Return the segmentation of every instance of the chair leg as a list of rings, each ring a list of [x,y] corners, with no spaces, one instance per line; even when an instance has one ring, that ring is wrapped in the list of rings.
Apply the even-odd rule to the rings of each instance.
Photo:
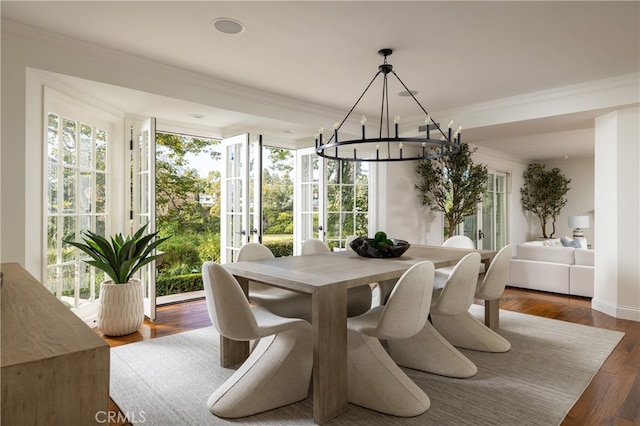
[[[454,346],[469,349],[486,352],[506,352],[510,350],[511,346],[507,340],[487,327],[468,312],[463,314],[454,316],[432,315],[432,321],[434,326],[442,336]]]
[[[398,365],[444,376],[458,378],[466,378],[474,376],[477,372],[476,365],[454,347],[431,325],[428,321],[420,332],[408,339],[396,340],[388,340],[391,357]]]
[[[376,411],[396,416],[408,417],[422,414],[430,408],[430,401],[427,395],[394,363],[377,338],[366,336],[349,330],[348,335],[348,372],[348,394],[349,402]]]
[[[313,361],[310,329],[296,329],[261,338],[253,351],[247,359],[229,379],[210,396],[207,403],[211,412],[219,417],[232,418],[245,417],[303,400],[308,396]]]

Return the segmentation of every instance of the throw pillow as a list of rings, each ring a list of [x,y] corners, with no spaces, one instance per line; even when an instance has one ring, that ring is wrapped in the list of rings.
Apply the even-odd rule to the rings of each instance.
[[[560,238],[555,238],[553,239],[547,239],[543,241],[543,245],[545,246],[552,247],[558,247],[562,246]]]
[[[579,242],[569,238],[570,237],[563,237],[562,239],[561,237],[561,242],[562,246],[566,247],[581,248],[581,244]]]

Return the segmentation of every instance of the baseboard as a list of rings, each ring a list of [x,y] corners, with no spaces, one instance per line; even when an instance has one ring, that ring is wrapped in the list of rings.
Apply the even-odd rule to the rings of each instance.
[[[640,322],[640,308],[620,305],[614,305],[608,301],[604,300],[594,297],[592,300],[592,309],[599,311],[616,318],[621,319],[636,321]]]

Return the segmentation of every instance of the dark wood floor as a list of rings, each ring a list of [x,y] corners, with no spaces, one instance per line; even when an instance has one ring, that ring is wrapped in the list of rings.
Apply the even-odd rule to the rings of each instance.
[[[602,328],[621,331],[627,333],[596,375],[588,387],[564,420],[562,425],[591,425],[640,426],[640,322],[617,319],[590,308],[590,299],[508,288],[503,295],[500,302],[501,309],[524,313]],[[103,337],[112,347],[182,332],[211,325],[204,300],[189,302],[159,307],[156,321],[152,323],[146,321],[136,333],[118,338]],[[110,410],[117,413],[118,408],[112,400]],[[117,421],[109,425],[127,425],[127,422]]]

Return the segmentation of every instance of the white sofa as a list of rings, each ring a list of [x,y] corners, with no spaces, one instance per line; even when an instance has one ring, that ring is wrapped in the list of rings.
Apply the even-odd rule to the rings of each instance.
[[[587,297],[593,297],[594,267],[594,251],[589,249],[558,246],[546,246],[526,243],[517,245],[511,262],[509,277],[507,282],[508,286],[565,294]]]

